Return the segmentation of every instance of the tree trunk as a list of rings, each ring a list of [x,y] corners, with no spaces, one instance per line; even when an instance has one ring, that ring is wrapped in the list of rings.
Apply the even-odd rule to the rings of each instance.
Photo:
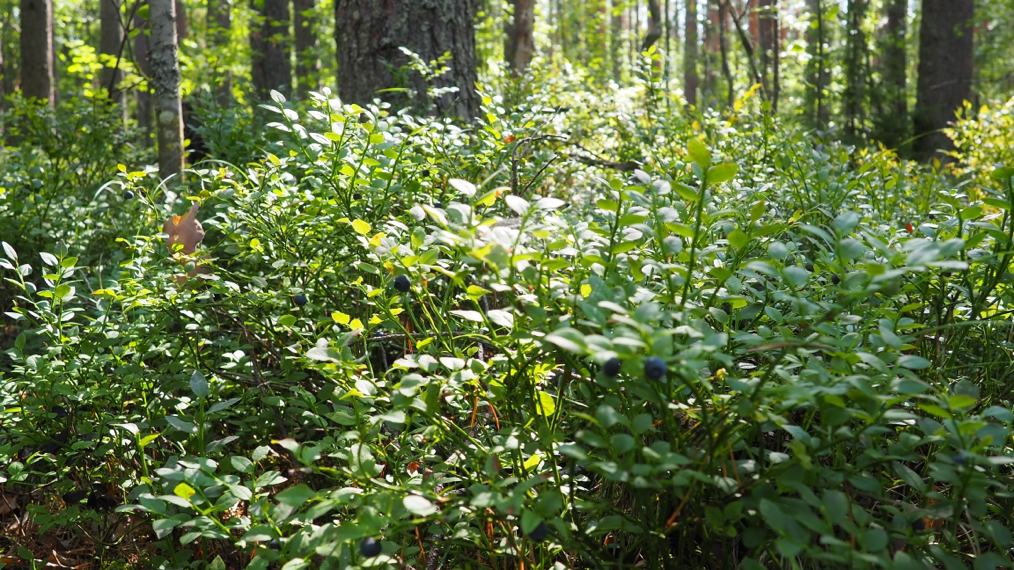
[[[410,101],[403,93],[389,92],[380,95],[397,107],[412,103],[418,111],[454,114],[469,120],[478,114],[480,102],[475,86],[477,75],[474,30],[475,4],[473,0],[388,0],[381,4],[374,0],[335,0],[336,24],[335,34],[338,64],[338,90],[343,101],[362,105],[372,101],[378,90],[395,87],[408,87],[412,92]],[[409,64],[409,58],[400,50],[400,46],[406,47],[428,63],[449,52],[452,58],[445,64],[449,70],[435,77],[425,78],[416,71],[408,72],[400,83],[392,73]],[[444,91],[456,86],[457,92]]]
[[[505,20],[505,58],[506,62],[515,75],[522,75],[534,56],[534,40],[533,36],[534,24],[534,14],[535,0],[510,0],[513,10],[513,16],[511,20]]]
[[[623,44],[623,33],[626,26],[624,21],[625,11],[620,0],[611,0],[610,11],[611,20],[609,44],[610,50],[610,58],[613,77],[617,83],[621,82],[623,61],[621,48]]]
[[[661,36],[662,31],[660,7],[657,0],[648,0],[649,18],[648,29],[641,45],[641,50],[644,51],[654,45]]]
[[[20,36],[21,62],[21,91],[26,97],[37,98],[51,106],[55,104],[54,46],[53,39],[53,9],[52,0],[21,0],[21,32]]]
[[[317,52],[318,42],[318,21],[315,11],[315,0],[293,0],[294,14],[294,31],[296,59],[297,63],[296,74],[297,93],[301,98],[306,99],[311,91],[319,90],[318,78],[320,63]]]
[[[126,93],[122,90],[120,85],[124,78],[124,74],[122,65],[124,32],[120,4],[120,0],[100,0],[100,26],[101,30],[100,45],[100,54],[109,58],[110,62],[105,62],[100,78],[111,102],[118,105],[125,121],[126,117]]]
[[[920,137],[915,140],[914,147],[917,157],[925,160],[931,158],[937,151],[952,149],[954,143],[941,131],[955,117],[955,113],[970,96],[973,65],[973,22],[974,0],[923,0],[920,34],[916,108],[914,115],[914,133]]]
[[[758,29],[761,73],[763,86],[770,102],[772,112],[776,112],[778,107],[779,87],[779,76],[778,72],[779,58],[778,25],[777,0],[760,0],[759,7]]]
[[[726,36],[726,24],[728,19],[727,8],[725,4],[722,0],[716,0],[718,16],[718,39],[720,51],[722,71],[727,83],[727,104],[728,108],[732,108],[735,99],[734,90],[734,79],[730,69]]]
[[[207,11],[207,28],[212,31],[211,35],[212,43],[218,56],[219,67],[215,69],[215,77],[213,82],[217,85],[215,92],[218,104],[223,107],[229,106],[231,101],[232,85],[232,75],[227,65],[223,65],[223,55],[229,48],[230,33],[232,29],[230,0],[208,0]]]
[[[0,90],[0,96],[11,96],[16,90],[18,69],[17,68],[15,58],[11,57],[11,50],[12,42],[10,32],[14,26],[13,22],[14,0],[5,0],[4,5],[2,27],[0,31],[0,59],[6,59],[6,66],[3,73],[0,76],[0,83],[2,83],[2,90]]]
[[[134,37],[134,66],[147,80],[142,82],[135,91],[135,98],[137,105],[137,119],[138,125],[142,132],[142,143],[145,148],[149,148],[152,143],[152,121],[153,113],[152,108],[150,80],[151,75],[150,56],[150,46],[147,21],[135,14],[133,26],[140,32]]]
[[[176,21],[176,12],[173,0],[149,0],[150,52],[151,81],[155,114],[160,178],[164,180],[171,176],[176,176],[175,184],[182,182],[184,162],[183,143],[183,129],[180,93],[180,74],[178,56]]]
[[[827,85],[827,66],[824,49],[825,38],[822,0],[808,0],[812,20],[817,25],[810,25],[807,34],[807,50],[810,57],[807,67],[807,105],[813,125],[819,129],[824,129],[830,120],[824,91]]]
[[[863,24],[868,6],[866,0],[848,0],[848,6],[846,37],[846,57],[845,62],[846,87],[844,95],[844,107],[845,135],[847,142],[858,143],[864,129],[865,101],[865,86],[868,74],[864,66],[864,57],[867,51],[865,34],[863,30]]]
[[[262,26],[251,25],[251,48],[253,52],[252,71],[252,80],[260,99],[267,99],[271,90],[277,90],[287,98],[291,97],[291,71],[290,54],[291,36],[289,32],[290,13],[289,0],[252,0],[252,5],[263,17]],[[258,6],[264,6],[258,11]]]
[[[882,41],[882,91],[887,104],[886,108],[882,105],[878,106],[879,121],[878,130],[878,139],[890,148],[898,148],[907,138],[908,115],[907,94],[907,56],[905,46],[907,31],[907,20],[908,0],[889,0],[885,8],[887,22]]]
[[[684,85],[684,92],[688,105],[697,106],[697,93],[699,78],[697,73],[698,43],[697,0],[686,0],[685,13]]]

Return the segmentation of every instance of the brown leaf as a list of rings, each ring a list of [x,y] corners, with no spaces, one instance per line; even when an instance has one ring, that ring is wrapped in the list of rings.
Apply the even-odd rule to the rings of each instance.
[[[166,221],[163,227],[163,233],[167,234],[166,242],[171,252],[176,243],[183,244],[182,253],[189,255],[194,253],[198,244],[203,240],[205,233],[201,224],[196,217],[200,205],[195,202],[188,213],[182,216],[174,215]]]

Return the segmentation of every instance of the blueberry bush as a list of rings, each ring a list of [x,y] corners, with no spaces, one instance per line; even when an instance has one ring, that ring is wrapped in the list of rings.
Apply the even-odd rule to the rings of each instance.
[[[955,125],[956,161],[923,165],[900,160],[891,150],[855,148],[781,124],[748,91],[728,113],[690,114],[668,98],[646,67],[640,87],[629,94],[579,95],[557,77],[529,86],[540,94],[485,95],[482,118],[470,126],[386,108],[343,104],[326,90],[298,107],[274,93],[267,133],[249,148],[264,149],[259,159],[202,162],[183,186],[160,183],[150,169],[98,164],[83,173],[105,172],[113,180],[58,184],[51,155],[9,155],[0,209],[24,223],[1,231],[5,359],[0,365],[0,512],[23,511],[21,530],[0,538],[0,547],[27,560],[44,560],[46,540],[79,541],[100,564],[165,568],[923,568],[1011,568],[1014,501],[1011,443],[1013,179],[1006,111]],[[158,228],[196,203],[205,234],[196,251],[168,247]],[[56,232],[25,232],[33,215],[65,222]],[[209,144],[243,150],[208,129]]]

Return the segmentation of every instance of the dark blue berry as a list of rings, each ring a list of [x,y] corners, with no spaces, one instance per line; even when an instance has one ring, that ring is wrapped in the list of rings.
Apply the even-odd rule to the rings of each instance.
[[[356,200],[360,200],[362,199],[362,195],[359,193],[354,193],[353,195],[353,199]]]
[[[372,558],[380,555],[382,551],[381,544],[371,537],[367,537],[360,542],[360,549],[361,555],[366,558]]]
[[[540,524],[528,534],[529,539],[537,543],[545,541],[548,536],[549,531],[548,527],[545,522],[540,522]]]
[[[411,282],[408,276],[404,275],[398,275],[394,281],[394,286],[396,290],[403,293],[407,293],[411,287]]]
[[[434,206],[437,208],[442,209],[443,207],[443,206],[442,202],[438,202],[440,201],[436,202],[435,202]]]
[[[281,549],[281,545],[279,539],[276,538],[271,540],[268,544],[268,548],[272,550],[279,550]]]
[[[646,359],[644,366],[644,371],[645,375],[648,379],[657,381],[665,377],[667,370],[667,365],[664,359],[654,356]]]
[[[839,276],[837,274],[833,274],[831,278],[833,284],[837,285],[839,284],[841,280]]]
[[[621,369],[622,363],[621,359],[614,357],[606,361],[603,367],[603,371],[606,376],[610,377],[614,377],[618,375]]]
[[[965,464],[966,460],[965,456],[960,454],[959,455],[955,455],[953,458],[953,462],[958,465],[962,465]]]
[[[300,307],[304,306],[306,304],[307,300],[306,296],[301,293],[294,296],[293,300],[296,305]]]
[[[123,193],[123,199],[125,200],[129,200],[134,199],[135,195],[132,191],[128,190]]]

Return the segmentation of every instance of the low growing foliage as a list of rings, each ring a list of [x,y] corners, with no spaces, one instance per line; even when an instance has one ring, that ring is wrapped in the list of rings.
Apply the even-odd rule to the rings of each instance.
[[[86,244],[70,243],[25,256],[27,245],[5,241],[0,266],[16,301],[5,309],[18,328],[1,381],[0,483],[29,510],[35,534],[87,529],[96,558],[121,559],[132,549],[156,567],[339,568],[989,568],[1011,566],[1011,277],[1013,165],[990,165],[961,181],[946,166],[923,167],[794,132],[781,132],[747,93],[732,116],[679,117],[646,79],[644,110],[623,115],[624,142],[568,147],[568,111],[530,101],[507,110],[497,97],[485,96],[484,118],[471,129],[374,106],[341,105],[326,92],[298,111],[276,93],[268,158],[241,167],[210,162],[184,188],[156,184],[148,174],[123,167],[105,195],[137,205],[135,226],[104,243],[118,265],[102,273],[81,261]],[[194,248],[169,250],[158,227],[198,203],[204,240]],[[637,170],[567,159],[611,150],[639,163]],[[608,126],[582,123],[591,140]]]

